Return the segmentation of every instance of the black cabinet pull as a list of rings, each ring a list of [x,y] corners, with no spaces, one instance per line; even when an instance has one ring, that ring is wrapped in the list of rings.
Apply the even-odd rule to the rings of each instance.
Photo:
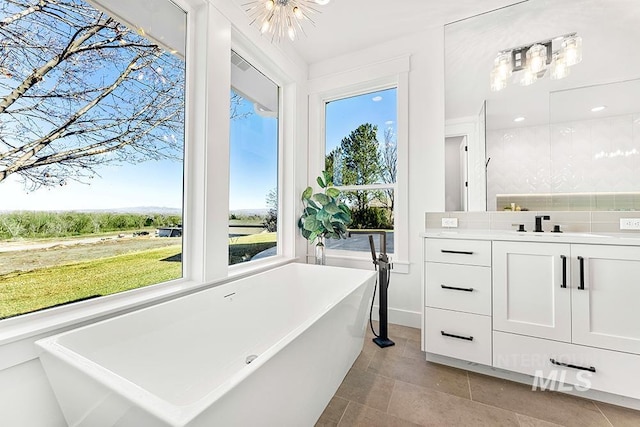
[[[561,255],[562,263],[562,282],[560,286],[562,288],[566,288],[567,286],[567,258],[565,255]]]
[[[583,290],[585,289],[584,280],[584,258],[581,256],[576,257],[579,261],[580,279],[578,289]]]
[[[471,251],[462,251],[448,250],[442,249],[441,251],[442,253],[453,254],[472,255],[475,253]]]
[[[465,288],[448,286],[443,284],[441,284],[441,288],[443,289],[454,290],[460,291],[471,292],[475,289],[473,288]]]
[[[586,367],[570,364],[559,362],[554,359],[551,358],[550,361],[552,364],[565,367],[593,372],[595,373],[597,368],[593,367]]]
[[[452,334],[446,333],[445,331],[441,331],[441,335],[443,336],[455,338],[469,341],[473,341],[473,336],[463,336]]]

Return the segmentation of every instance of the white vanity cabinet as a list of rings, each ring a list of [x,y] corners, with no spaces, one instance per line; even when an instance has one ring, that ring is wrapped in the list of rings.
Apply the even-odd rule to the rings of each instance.
[[[490,365],[492,360],[491,345],[492,334],[491,319],[491,241],[478,240],[426,239],[425,244],[425,346],[428,352],[483,364]]]
[[[590,389],[640,400],[640,386],[636,383],[640,375],[640,238],[629,244],[627,238],[590,238],[553,235],[510,235],[488,232],[467,235],[483,237],[465,239],[465,232],[426,235],[424,280],[425,300],[424,336],[426,352],[524,374],[545,381],[556,381],[575,386],[576,390]],[[451,238],[438,238],[442,235],[456,235]]]
[[[570,270],[569,266],[570,244],[553,243],[493,241],[493,326],[494,330],[569,342],[571,341],[571,307]]]
[[[573,279],[571,288],[572,294],[572,343],[631,353],[640,354],[640,247],[621,246],[585,245],[575,244],[571,246]],[[637,374],[640,374],[639,365]]]

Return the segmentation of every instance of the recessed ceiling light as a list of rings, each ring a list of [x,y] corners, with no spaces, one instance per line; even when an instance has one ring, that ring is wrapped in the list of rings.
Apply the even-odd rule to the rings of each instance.
[[[603,106],[598,106],[591,108],[591,111],[594,112],[599,112],[604,110],[605,108],[606,110],[606,106],[602,105]]]
[[[520,117],[513,118],[515,119],[512,121],[517,122],[521,122],[525,120],[525,117],[520,116]]]
[[[380,96],[376,96],[371,99],[375,102],[378,102],[382,100],[383,98]]]

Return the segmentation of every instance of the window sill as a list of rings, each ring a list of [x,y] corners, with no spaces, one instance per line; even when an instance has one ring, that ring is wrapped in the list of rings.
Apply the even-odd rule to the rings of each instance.
[[[329,265],[336,265],[357,268],[369,267],[372,263],[370,254],[367,254],[355,252],[351,252],[343,251],[347,253],[340,255],[334,253],[326,255],[327,263]],[[410,262],[403,260],[395,260],[392,253],[390,256],[393,266],[392,272],[399,274],[410,274]],[[312,254],[307,256],[307,262],[314,262],[315,256]]]

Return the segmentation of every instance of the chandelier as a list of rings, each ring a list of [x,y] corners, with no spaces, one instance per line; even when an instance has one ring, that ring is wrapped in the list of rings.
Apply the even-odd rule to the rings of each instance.
[[[252,20],[250,25],[254,24],[259,27],[262,33],[271,35],[271,41],[276,40],[280,41],[286,34],[292,41],[296,39],[299,31],[304,34],[304,30],[301,22],[307,20],[313,24],[310,15],[319,11],[314,7],[317,5],[324,5],[328,4],[330,0],[255,0],[245,4],[246,10]]]
[[[531,85],[545,74],[549,70],[550,78],[555,80],[567,77],[570,71],[570,67],[582,61],[582,39],[575,32],[534,43],[505,50],[499,52],[494,61],[494,65],[490,75],[491,91],[499,91],[507,87],[507,81],[511,76],[515,75],[513,80],[523,86]],[[557,50],[553,50],[554,42],[560,46]]]

